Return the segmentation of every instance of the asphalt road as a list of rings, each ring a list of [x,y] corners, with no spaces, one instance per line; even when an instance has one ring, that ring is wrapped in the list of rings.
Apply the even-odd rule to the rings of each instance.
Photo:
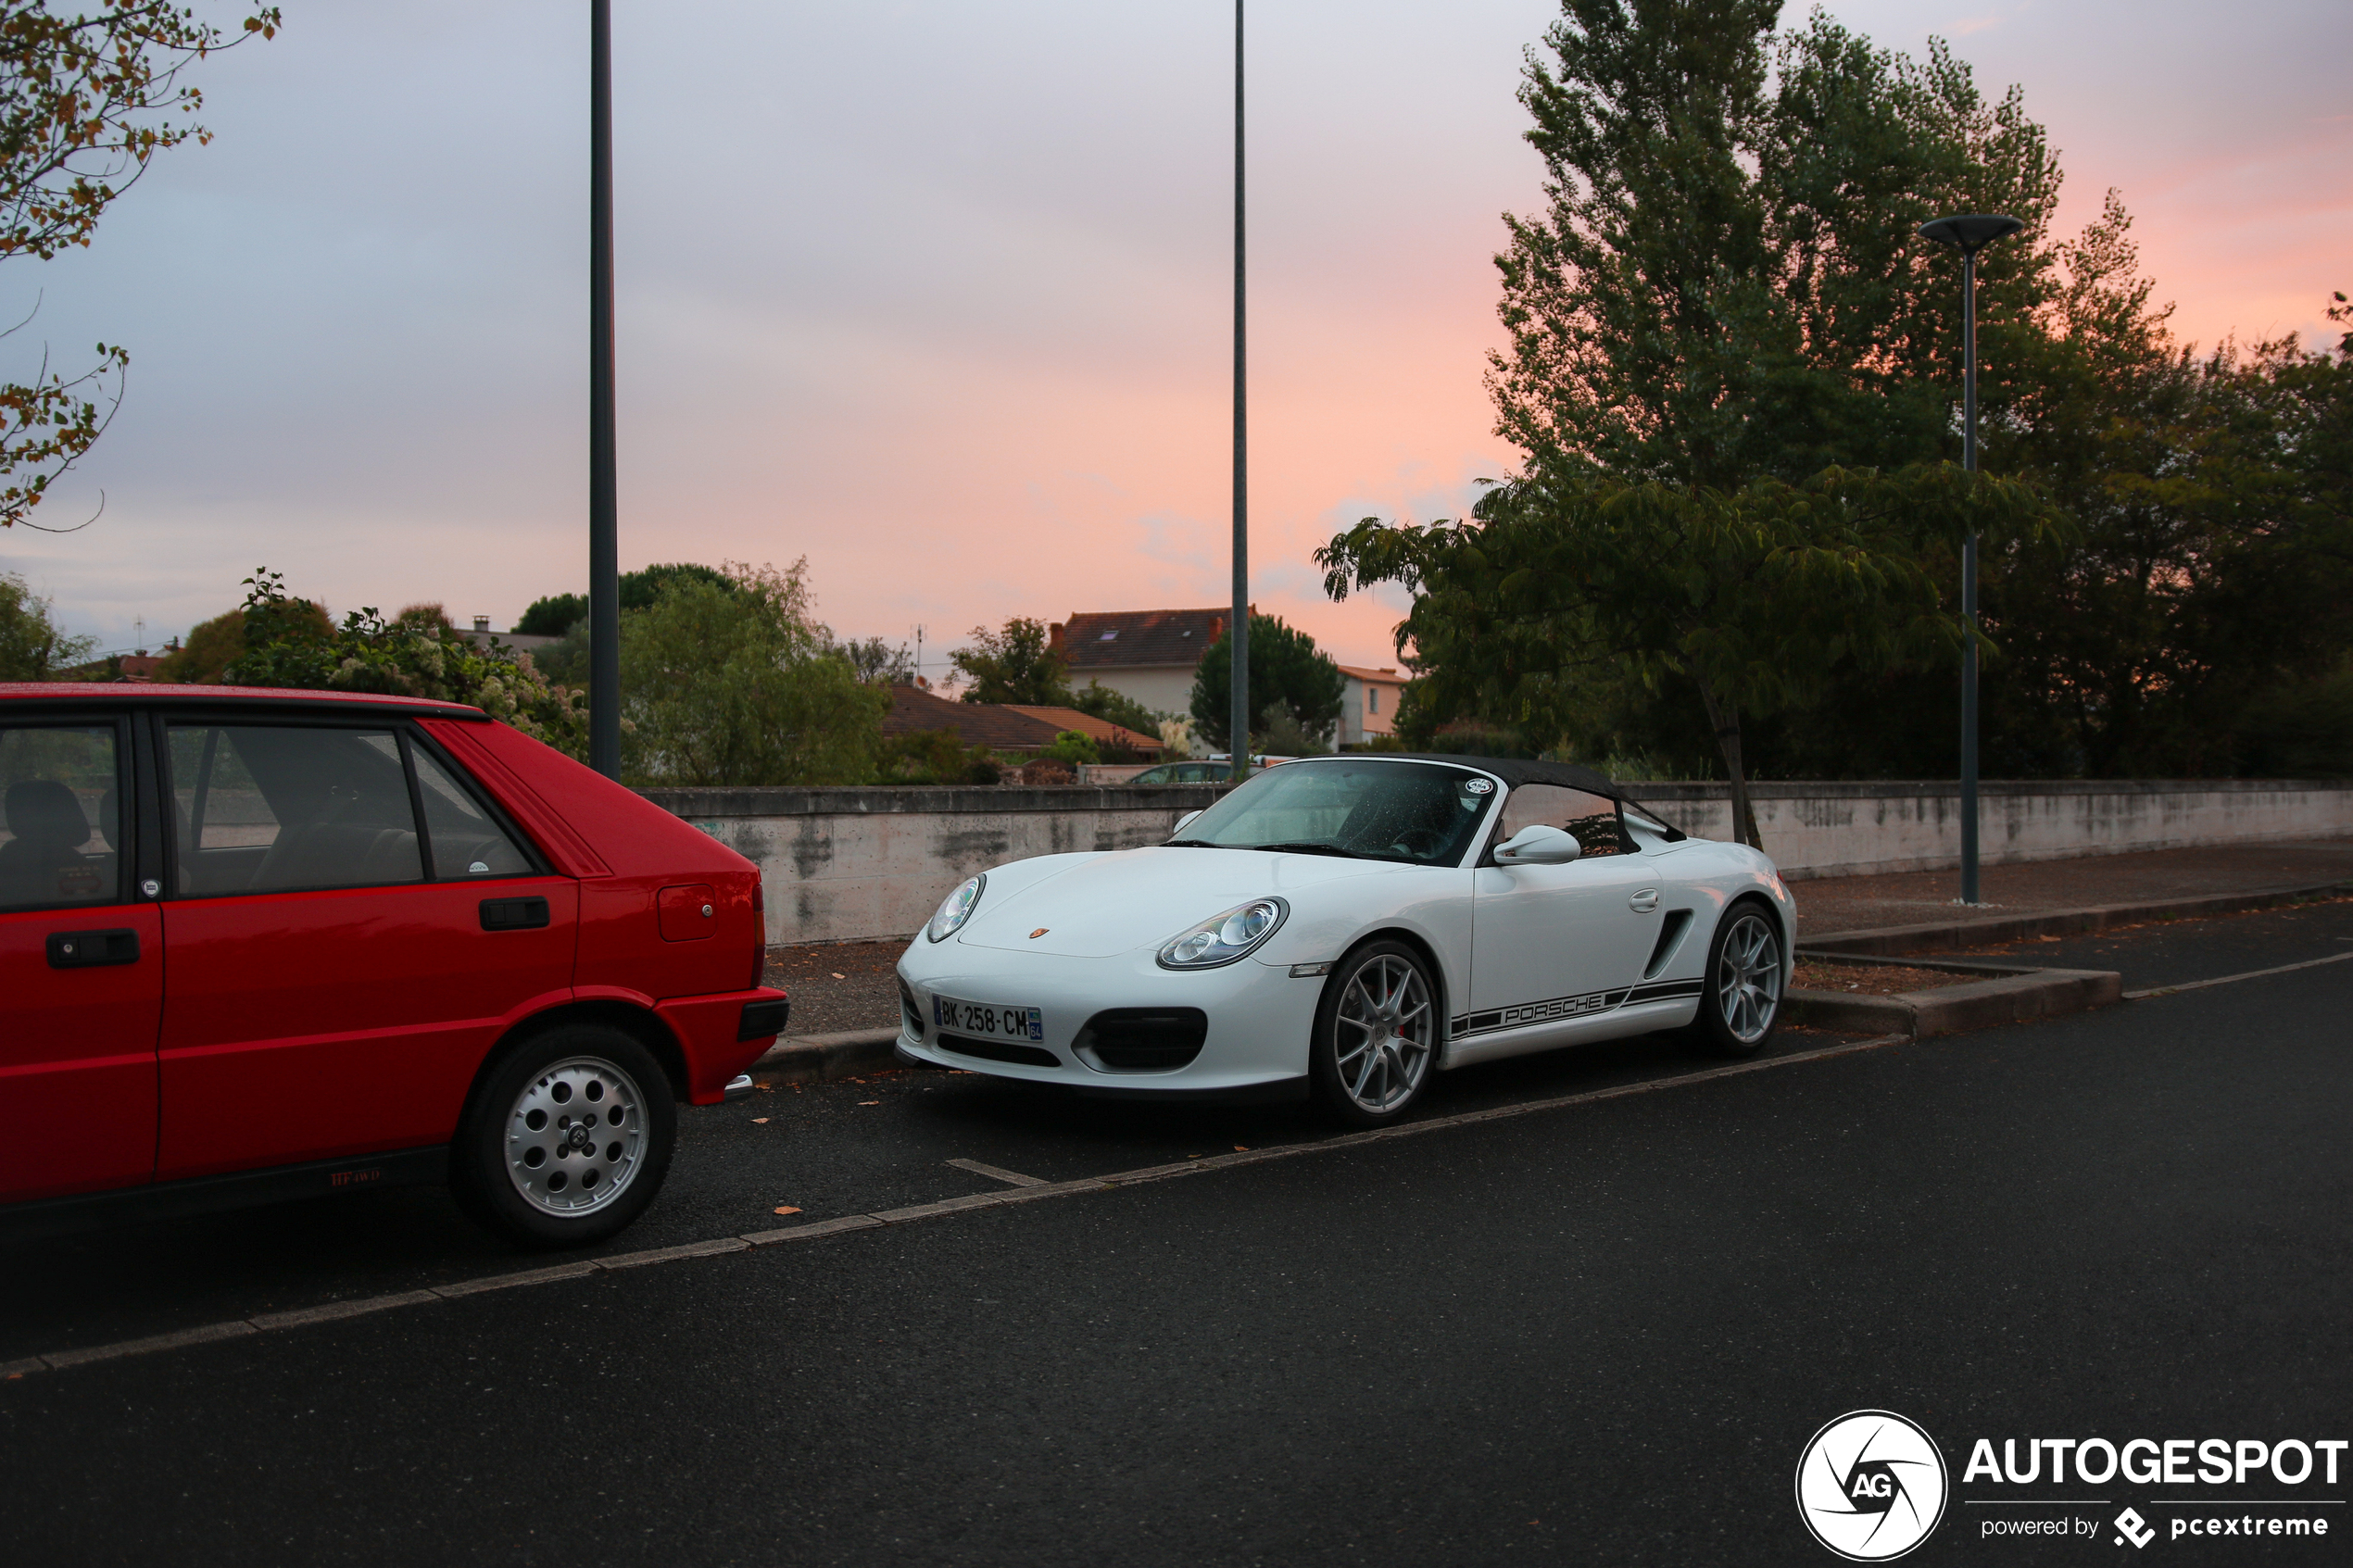
[[[1862,1406],[1898,1410],[1937,1436],[1955,1473],[1954,1507],[1910,1562],[2081,1560],[2109,1542],[1989,1539],[1958,1471],[1975,1436],[2350,1436],[2353,1176],[2344,1157],[2352,962],[2153,1000],[2045,1024],[1887,1047],[1238,1169],[451,1301],[0,1383],[0,1506],[12,1562],[884,1563],[1833,1562],[1799,1527],[1790,1485],[1801,1445],[1826,1419]],[[621,1246],[636,1248],[792,1222],[989,1188],[951,1156],[1054,1180],[1328,1135],[1301,1112],[1164,1111],[1017,1093],[968,1077],[917,1073],[773,1094],[693,1116],[672,1190]],[[521,1266],[421,1190],[9,1248],[0,1358]],[[1685,1073],[1702,1064],[1655,1039],[1449,1076],[1430,1115]],[[2341,1542],[2161,1540],[2150,1549],[2223,1561],[2338,1562]],[[2242,937],[2211,928],[2137,983],[2166,984]],[[2165,1525],[2164,1490],[2099,1491]]]

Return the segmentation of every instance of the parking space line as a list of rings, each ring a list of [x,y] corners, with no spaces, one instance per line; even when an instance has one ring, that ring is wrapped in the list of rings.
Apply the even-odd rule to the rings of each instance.
[[[1230,1153],[1058,1183],[1047,1183],[953,1160],[948,1163],[1025,1184],[1009,1189],[786,1227],[494,1275],[446,1285],[223,1322],[178,1332],[54,1352],[0,1364],[0,1380],[12,1380],[35,1373],[344,1319],[378,1311],[687,1259],[728,1254],[952,1214],[1126,1186],[1365,1145],[1708,1082],[1909,1043],[1908,1035],[1889,1035],[1671,1076],[1299,1143]]]
[[[2129,1000],[2147,999],[2317,967],[2353,960],[2353,953],[2343,953],[2276,967],[2168,985],[2122,992],[2123,998]]]
[[[946,1160],[947,1164],[1019,1187],[1039,1186],[1049,1185],[1044,1179],[1021,1174],[976,1160],[958,1158]]]

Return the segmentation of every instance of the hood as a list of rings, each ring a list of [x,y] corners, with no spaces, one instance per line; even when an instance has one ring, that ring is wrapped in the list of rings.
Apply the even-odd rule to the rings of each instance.
[[[988,896],[956,940],[970,946],[1076,957],[1101,958],[1159,945],[1198,922],[1252,897],[1271,894],[1288,897],[1323,884],[1398,871],[1390,862],[1248,850],[1153,847],[1097,856],[1062,873],[1016,890],[1000,903]]]

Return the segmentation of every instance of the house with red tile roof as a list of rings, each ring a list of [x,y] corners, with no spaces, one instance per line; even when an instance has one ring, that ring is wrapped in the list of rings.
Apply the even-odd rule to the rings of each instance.
[[[963,745],[1015,755],[1033,754],[1051,746],[1060,732],[1076,730],[1092,736],[1101,746],[1116,743],[1157,760],[1163,747],[1159,736],[1145,734],[1074,709],[1053,707],[966,703],[945,699],[912,685],[902,684],[891,688],[892,706],[882,721],[883,736],[955,730]]]
[[[1076,613],[1049,628],[1049,647],[1063,659],[1071,685],[1082,689],[1091,681],[1118,692],[1155,712],[1183,715],[1189,711],[1196,670],[1207,647],[1225,633],[1231,608],[1223,606],[1205,608]]]

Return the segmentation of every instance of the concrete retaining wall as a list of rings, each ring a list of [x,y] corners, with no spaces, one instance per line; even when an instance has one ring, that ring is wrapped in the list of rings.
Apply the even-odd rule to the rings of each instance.
[[[1998,864],[2226,843],[2291,842],[2353,835],[2353,785],[2294,781],[2053,781],[1984,783],[1979,795],[1982,863]],[[1752,802],[1766,849],[1790,879],[1952,868],[1959,865],[1958,785],[1946,782],[1771,783],[1751,786]],[[1696,837],[1731,837],[1729,786],[1719,784],[1664,783],[1626,786],[1657,813]]]
[[[648,797],[731,847],[762,867],[771,944],[900,936],[921,929],[948,891],[973,873],[1009,859],[1081,850],[1111,850],[1163,842],[1179,816],[1214,803],[1225,785],[1155,787],[944,787],[660,789],[646,791]]]
[[[769,941],[783,943],[901,936],[920,928],[950,886],[993,863],[1038,854],[1129,847],[1164,840],[1178,815],[1213,804],[1225,785],[1160,787],[725,789],[647,791],[648,797],[761,864],[766,880]],[[2293,781],[2137,782],[1990,783],[1982,787],[1981,849],[1987,864],[2222,843],[2281,842],[2353,836],[2353,786]],[[1766,847],[1791,879],[1946,868],[1958,864],[1957,788],[1951,783],[1766,783],[1752,791]],[[1628,786],[1655,811],[1697,837],[1730,837],[1728,789],[1723,784],[1667,783]]]

